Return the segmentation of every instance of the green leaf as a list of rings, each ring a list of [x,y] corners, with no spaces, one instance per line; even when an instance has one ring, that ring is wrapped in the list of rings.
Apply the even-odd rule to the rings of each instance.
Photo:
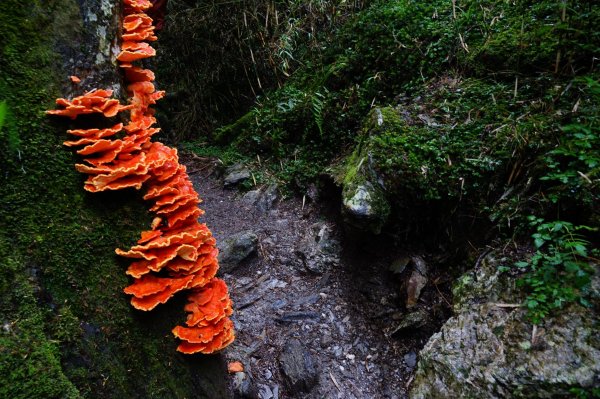
[[[584,306],[589,308],[592,307],[591,301],[590,303],[587,299],[586,299],[582,297],[579,298],[579,303]]]
[[[539,304],[538,301],[537,301],[533,299],[530,299],[526,301],[526,304],[527,308],[532,309],[533,309],[537,308]]]
[[[587,256],[587,248],[583,245],[579,243],[574,246],[574,250],[576,251],[578,255],[583,256]]]
[[[559,222],[558,222],[556,223],[555,223],[552,229],[552,231],[556,232],[561,230],[563,228],[563,224]]]

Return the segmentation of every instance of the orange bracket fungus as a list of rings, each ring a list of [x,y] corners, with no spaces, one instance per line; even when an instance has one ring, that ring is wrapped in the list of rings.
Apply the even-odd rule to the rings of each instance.
[[[60,98],[55,101],[59,109],[46,112],[52,115],[64,116],[75,119],[80,115],[97,113],[111,119],[119,114],[124,123],[116,123],[112,127],[67,130],[76,139],[63,142],[65,146],[73,147],[84,161],[74,167],[88,176],[83,188],[91,193],[126,188],[145,189],[144,199],[150,203],[150,211],[155,216],[149,230],[142,232],[137,244],[126,250],[116,249],[116,254],[133,260],[126,272],[135,281],[123,291],[132,296],[131,303],[137,310],[148,311],[166,302],[179,291],[188,291],[187,303],[184,309],[188,314],[185,326],[176,326],[172,333],[182,341],[176,350],[187,354],[200,353],[209,354],[224,348],[234,340],[233,324],[229,318],[232,313],[232,305],[225,282],[215,277],[218,267],[216,242],[207,226],[197,221],[203,212],[197,205],[202,201],[194,189],[184,166],[179,163],[177,150],[150,139],[161,130],[155,126],[154,110],[150,107],[165,94],[155,89],[153,72],[132,63],[155,55],[155,50],[146,42],[157,40],[152,18],[145,13],[153,6],[149,0],[123,0],[124,11],[121,53],[116,57],[123,72],[129,99],[126,105],[113,98],[111,90],[92,90],[70,100]],[[128,121],[123,113],[129,110]]]

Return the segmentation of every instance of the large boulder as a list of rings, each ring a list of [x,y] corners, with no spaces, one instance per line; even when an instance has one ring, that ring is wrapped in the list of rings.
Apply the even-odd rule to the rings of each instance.
[[[369,115],[364,131],[364,139],[346,160],[341,174],[342,188],[342,214],[346,224],[357,230],[379,234],[387,221],[390,213],[390,205],[387,199],[382,179],[378,176],[372,154],[370,143],[375,127],[381,127],[384,123],[383,115],[380,109],[376,109]]]
[[[440,331],[432,336],[421,352],[416,377],[410,394],[410,398],[446,398],[450,397],[483,398],[528,397],[567,397],[575,391],[589,390],[600,385],[600,338],[597,333],[599,318],[594,311],[575,305],[570,306],[548,317],[539,326],[535,326],[527,319],[526,310],[516,306],[523,301],[521,295],[515,287],[513,278],[498,271],[499,260],[493,255],[488,255],[479,267],[463,276],[454,287],[456,315],[447,321]]]
[[[346,223],[361,230],[369,231],[378,234],[385,223],[389,214],[389,207],[381,190],[376,186],[367,180],[362,181],[351,181],[344,186],[343,195],[343,208],[344,219]],[[363,176],[359,176],[361,180]]]

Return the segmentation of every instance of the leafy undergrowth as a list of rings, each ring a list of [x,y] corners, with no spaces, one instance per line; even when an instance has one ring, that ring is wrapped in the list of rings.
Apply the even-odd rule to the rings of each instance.
[[[517,262],[515,266],[530,270],[517,282],[531,291],[525,302],[533,322],[537,324],[554,310],[559,309],[572,302],[579,302],[582,306],[590,307],[592,303],[588,301],[591,285],[591,278],[594,274],[594,268],[590,263],[594,254],[597,258],[597,249],[590,250],[591,243],[585,239],[583,234],[598,230],[587,226],[574,226],[570,222],[556,221],[544,223],[542,219],[530,217],[530,224],[537,230],[533,236],[536,252],[526,261]]]
[[[208,131],[243,115],[258,94],[282,84],[310,53],[318,54],[322,51],[320,37],[331,34],[334,28],[364,6],[363,2],[341,2],[334,0],[325,0],[306,2],[291,0],[268,2],[257,0],[239,2],[196,0],[170,2],[164,28],[159,35],[156,75],[170,94],[159,103],[159,120],[166,135],[174,141],[194,138],[199,129]]]
[[[598,77],[592,58],[600,47],[600,39],[591,27],[600,15],[585,2],[570,2],[564,11],[551,2],[509,4],[494,2],[464,2],[453,8],[449,2],[419,2],[405,0],[374,2],[337,28],[335,36],[325,35],[318,40],[323,51],[305,55],[300,66],[282,87],[258,97],[251,110],[234,123],[218,129],[214,138],[202,137],[214,153],[219,147],[233,163],[232,153],[253,158],[258,153],[276,177],[301,191],[336,160],[352,153],[354,146],[365,140],[361,128],[372,107],[392,107],[404,114],[403,121],[375,138],[376,155],[391,196],[407,193],[420,199],[463,198],[473,191],[484,200],[476,207],[489,207],[486,212],[505,224],[514,207],[505,204],[515,197],[507,194],[497,208],[493,202],[527,175],[534,178],[538,193],[565,176],[549,175],[540,183],[540,169],[563,162],[552,158],[563,158],[580,150],[592,154],[593,143],[585,149],[572,138],[576,124],[565,128],[571,122],[594,114],[594,101],[586,90],[586,84]],[[587,193],[586,206],[597,183],[589,187],[573,165],[569,170],[571,182]],[[557,194],[552,203],[558,203],[570,196]],[[596,167],[589,162],[581,172],[585,174]],[[419,170],[424,166],[430,171],[426,175]],[[558,183],[558,191],[569,192]],[[491,188],[487,187],[490,177],[494,180]]]

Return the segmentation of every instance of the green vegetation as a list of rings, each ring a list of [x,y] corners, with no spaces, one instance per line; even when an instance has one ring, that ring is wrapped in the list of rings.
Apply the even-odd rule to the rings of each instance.
[[[33,33],[41,17],[24,22],[29,10],[16,4],[2,4],[0,32],[3,38],[0,61],[0,92],[2,96],[2,118],[4,122],[0,132],[0,151],[3,160],[0,190],[4,205],[0,217],[0,299],[3,329],[0,335],[0,371],[3,376],[0,388],[0,396],[15,398],[46,398],[79,397],[79,392],[69,380],[62,369],[59,342],[51,337],[45,327],[51,315],[47,307],[38,305],[41,289],[37,283],[39,279],[39,268],[31,254],[37,243],[30,238],[36,237],[38,242],[44,239],[39,230],[46,230],[47,214],[39,209],[31,209],[31,204],[45,194],[33,191],[29,184],[48,167],[37,165],[41,169],[28,178],[27,173],[33,165],[33,146],[40,147],[39,142],[32,141],[32,132],[42,129],[42,117],[40,104],[48,103],[53,85],[52,76],[37,71],[27,64],[48,65],[47,54],[37,40],[27,41],[38,35]],[[27,207],[31,214],[27,216],[18,207]],[[40,152],[39,157],[48,156],[49,150]],[[31,237],[26,234],[36,232]]]
[[[598,191],[600,168],[600,116],[598,109],[600,105],[600,83],[588,76],[576,80],[575,88],[580,90],[581,96],[575,106],[577,110],[573,114],[568,123],[561,127],[562,134],[556,147],[544,154],[544,161],[548,169],[545,175],[540,179],[552,183],[552,189],[547,193],[552,202],[557,202],[567,196],[584,206],[592,206],[598,199]]]
[[[553,311],[573,302],[578,302],[585,306],[591,306],[587,299],[594,269],[591,265],[590,243],[579,232],[585,233],[598,230],[585,226],[574,226],[570,222],[556,221],[546,223],[540,218],[530,217],[530,224],[536,229],[536,233],[532,235],[536,250],[529,260],[516,263],[516,267],[523,268],[528,272],[517,282],[522,286],[526,287],[529,292],[525,302],[532,320],[536,324]],[[597,254],[597,249],[592,251]]]
[[[576,387],[570,390],[570,394],[571,392],[576,398],[580,399],[599,398],[600,396],[600,388],[593,388],[590,390],[588,390]]]
[[[421,159],[414,159],[406,173],[415,176],[416,164],[426,160],[432,173],[421,185],[450,184],[454,195],[469,188],[469,184],[492,176],[499,178],[509,168],[516,168],[509,185],[524,172],[514,159],[521,165],[532,161],[531,156],[550,149],[567,114],[578,99],[578,83],[572,83],[574,69],[588,73],[593,82],[593,55],[600,39],[591,27],[600,17],[586,2],[557,3],[545,2],[511,4],[499,2],[459,2],[454,8],[447,2],[378,1],[351,16],[347,15],[315,37],[310,46],[296,45],[296,52],[303,55],[291,77],[279,88],[260,95],[252,109],[233,124],[217,129],[214,142],[236,148],[239,153],[259,151],[264,158],[271,158],[274,173],[283,162],[285,173],[282,179],[301,188],[339,157],[341,147],[348,155],[372,106],[412,107],[413,119],[405,121],[416,134],[405,135],[392,129],[377,141],[387,157],[404,141],[403,148],[422,152]],[[434,187],[425,197],[438,198],[446,195],[443,185],[441,194]],[[387,170],[397,169],[398,162],[386,160]],[[506,182],[499,181],[494,190],[504,192]],[[455,163],[444,171],[443,158]],[[454,160],[466,159],[457,167]],[[561,4],[567,4],[564,18]],[[416,109],[415,102],[424,109]],[[427,124],[419,116],[427,118]],[[460,187],[456,183],[462,177]]]
[[[519,268],[526,268],[527,272],[519,282],[529,292],[525,303],[534,322],[538,323],[554,309],[562,308],[565,304],[577,301],[586,306],[590,306],[587,297],[591,279],[595,271],[592,264],[597,261],[598,248],[585,238],[598,236],[590,233],[599,231],[597,227],[591,227],[558,220],[549,222],[535,216],[529,216],[529,224],[537,231],[532,235],[536,251],[529,260],[516,263]],[[546,167],[540,178],[546,184],[546,198],[542,203],[569,203],[569,208],[592,212],[592,217],[582,219],[598,225],[597,209],[600,162],[600,139],[598,106],[600,105],[600,84],[587,76],[574,81],[581,95],[574,107],[584,106],[561,128],[562,134],[556,146],[541,156]],[[596,258],[592,257],[590,251]]]
[[[242,116],[253,103],[256,96],[271,88],[282,85],[298,66],[302,64],[305,54],[320,52],[320,37],[346,18],[360,6],[361,2],[341,2],[329,0],[305,1],[285,1],[267,2],[256,0],[241,2],[194,0],[170,2],[165,27],[158,42],[157,75],[169,94],[160,104],[159,117],[161,125],[170,139],[179,141],[197,136],[199,130],[210,133],[215,128]]]
[[[43,327],[53,317],[51,313],[38,305],[36,295],[39,289],[31,280],[36,277],[23,273],[23,260],[17,258],[2,240],[0,244],[0,255],[3,259],[0,287],[2,293],[0,305],[3,315],[3,330],[0,336],[0,344],[2,359],[0,366],[3,381],[0,385],[0,396],[8,398],[80,398],[79,392],[62,371],[58,341],[48,338]],[[64,328],[71,340],[77,337],[77,328]]]

